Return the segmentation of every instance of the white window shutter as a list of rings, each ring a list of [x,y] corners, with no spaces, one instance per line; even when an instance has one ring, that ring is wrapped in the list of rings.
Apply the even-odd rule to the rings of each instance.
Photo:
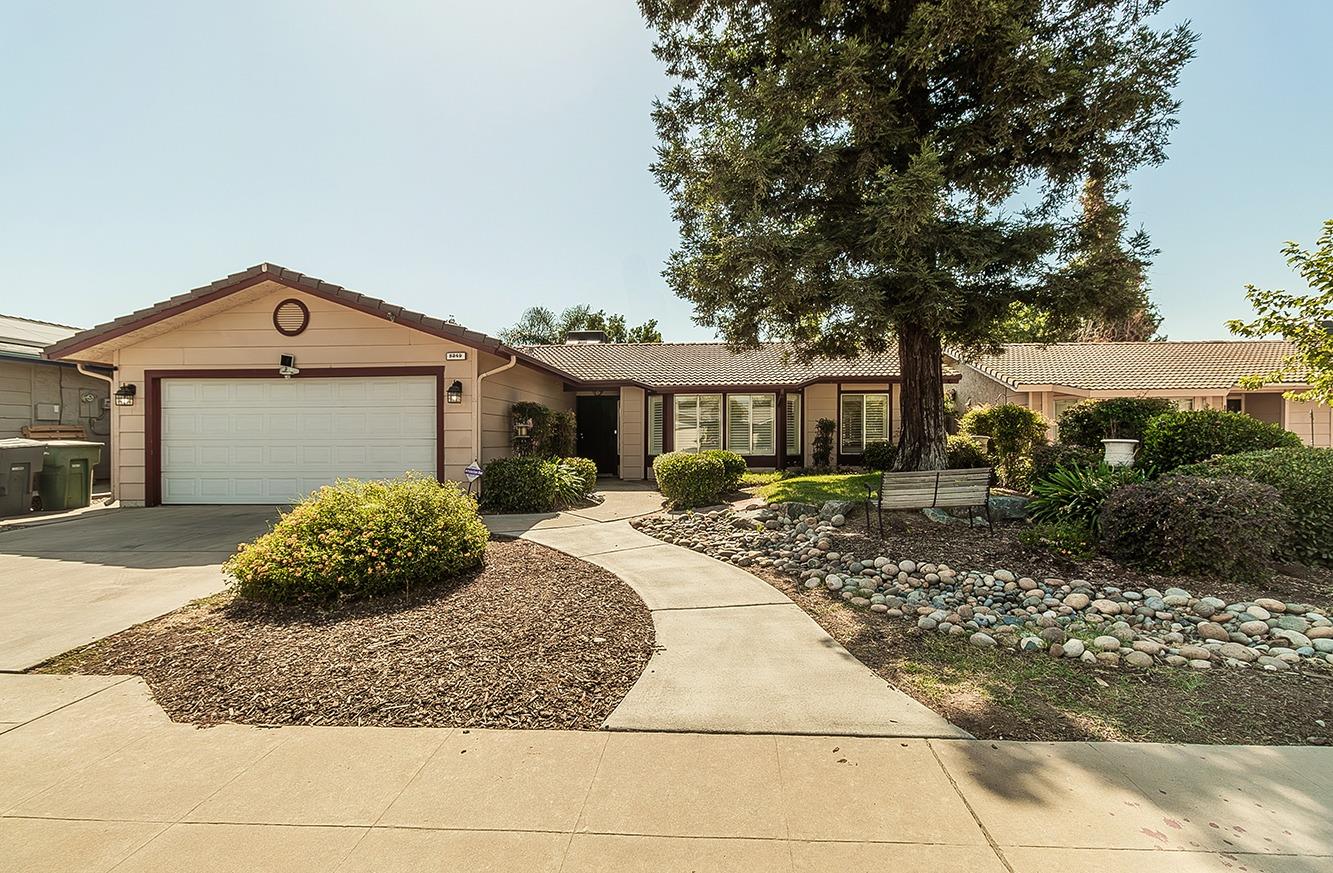
[[[775,396],[770,394],[751,395],[751,440],[750,450],[751,454],[766,456],[775,454]]]
[[[786,454],[791,455],[801,454],[801,420],[800,415],[801,403],[801,394],[792,393],[786,396]]]
[[[864,437],[864,443],[888,440],[888,416],[889,400],[887,395],[879,394],[867,394],[864,401],[865,414]]]
[[[658,395],[648,397],[647,403],[648,431],[648,455],[658,455],[663,453],[664,428],[663,413],[663,397]]]
[[[699,397],[695,395],[674,395],[674,450],[691,452],[699,450]]]
[[[864,396],[857,394],[846,394],[842,396],[840,429],[841,433],[840,444],[843,452],[850,454],[859,454],[863,451],[864,441],[863,421],[864,411]]]
[[[722,445],[722,395],[718,394],[698,395],[698,450],[720,449]]]
[[[748,454],[751,449],[751,398],[747,395],[727,395],[727,449],[742,454]]]

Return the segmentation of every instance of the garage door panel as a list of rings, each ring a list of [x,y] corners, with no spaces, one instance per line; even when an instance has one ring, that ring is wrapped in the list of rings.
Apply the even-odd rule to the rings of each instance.
[[[295,379],[232,379],[162,380],[162,498],[167,503],[253,503],[293,501],[339,478],[381,479],[398,476],[410,470],[430,475],[436,472],[436,380],[433,376]]]

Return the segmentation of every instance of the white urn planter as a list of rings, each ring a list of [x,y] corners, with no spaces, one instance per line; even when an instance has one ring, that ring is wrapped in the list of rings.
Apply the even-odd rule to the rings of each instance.
[[[1137,445],[1139,441],[1135,439],[1103,439],[1104,457],[1106,464],[1113,467],[1127,467],[1133,464]]]

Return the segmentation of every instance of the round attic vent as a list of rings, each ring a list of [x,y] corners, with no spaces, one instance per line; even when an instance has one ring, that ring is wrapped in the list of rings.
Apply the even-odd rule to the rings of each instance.
[[[295,299],[287,299],[278,304],[274,311],[273,322],[276,329],[285,336],[296,336],[305,330],[309,322],[309,309],[302,301]]]

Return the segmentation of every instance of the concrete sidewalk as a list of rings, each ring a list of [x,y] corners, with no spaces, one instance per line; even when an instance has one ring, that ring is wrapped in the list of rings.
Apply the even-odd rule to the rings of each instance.
[[[912,739],[370,728],[258,728],[231,725],[202,730],[168,722],[137,678],[0,675],[0,774],[0,870],[71,873],[86,871],[513,871],[854,871],[1020,873],[1057,870],[1312,873],[1333,869],[1333,750],[1312,748],[1196,747],[1102,744],[1040,744]]]
[[[660,541],[634,530],[627,521],[596,522],[567,513],[538,516],[493,516],[486,519],[493,531],[512,533],[606,568],[635,589],[652,613],[658,647],[638,681],[604,724],[610,730],[624,730],[913,737],[967,737],[966,733],[883,680],[853,657],[783,593],[746,571],[694,551]]]

